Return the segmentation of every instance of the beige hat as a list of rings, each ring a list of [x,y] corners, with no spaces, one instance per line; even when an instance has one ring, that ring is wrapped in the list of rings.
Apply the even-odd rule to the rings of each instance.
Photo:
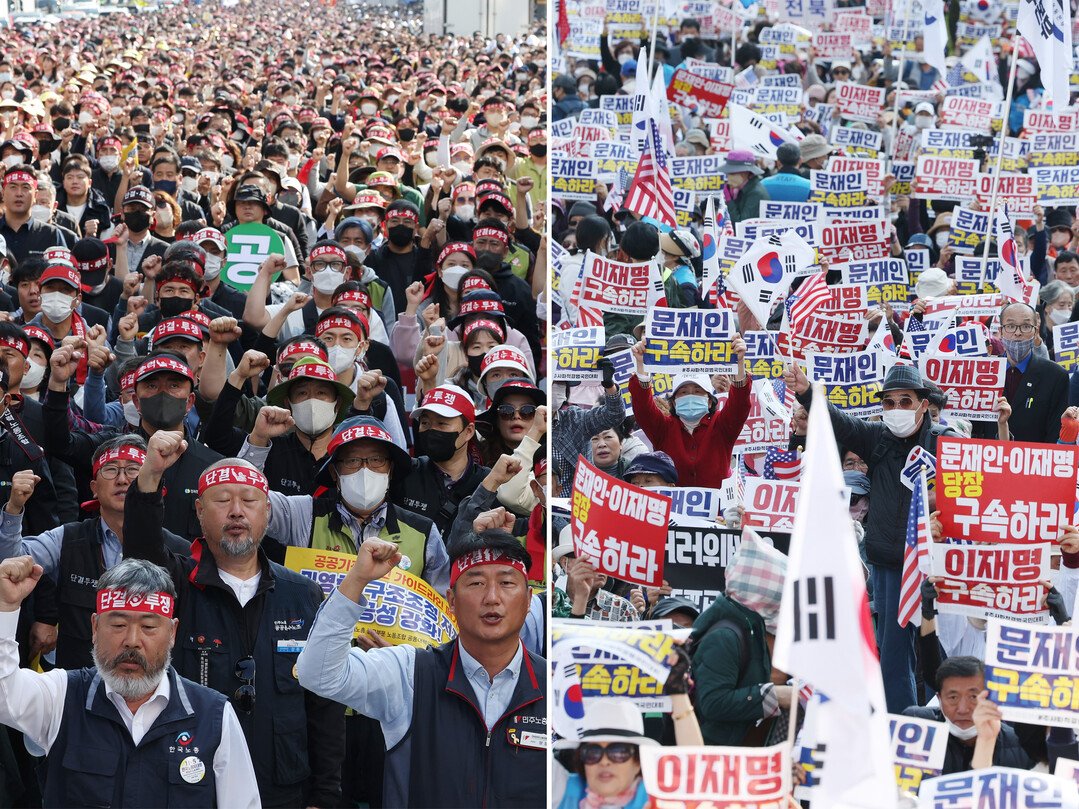
[[[814,133],[806,136],[799,145],[800,146],[801,158],[804,161],[826,156],[832,153],[833,148],[822,135]]]

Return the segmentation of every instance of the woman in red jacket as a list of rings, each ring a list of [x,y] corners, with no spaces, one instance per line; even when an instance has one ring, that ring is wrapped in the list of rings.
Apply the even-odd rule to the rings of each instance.
[[[673,460],[678,473],[679,485],[689,487],[720,488],[723,480],[730,476],[730,463],[733,447],[750,412],[750,380],[743,365],[746,346],[739,334],[733,342],[738,366],[725,405],[717,410],[717,397],[710,378],[705,374],[679,374],[674,381],[668,402],[673,414],[665,414],[657,407],[653,398],[650,375],[644,372],[644,342],[638,342],[632,350],[638,372],[628,380],[634,417],[656,450],[666,452]]]

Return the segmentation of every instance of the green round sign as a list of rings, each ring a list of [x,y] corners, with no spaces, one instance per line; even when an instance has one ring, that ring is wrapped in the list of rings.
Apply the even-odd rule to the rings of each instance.
[[[225,234],[226,248],[225,264],[221,274],[222,280],[237,290],[244,291],[249,290],[257,278],[260,265],[272,254],[285,254],[284,242],[280,234],[269,226],[258,223],[236,225]]]

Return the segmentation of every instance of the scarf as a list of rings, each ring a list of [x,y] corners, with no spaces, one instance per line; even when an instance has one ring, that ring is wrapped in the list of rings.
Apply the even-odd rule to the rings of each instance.
[[[632,801],[638,788],[638,780],[635,780],[628,789],[616,795],[608,797],[599,796],[593,793],[590,788],[586,788],[585,794],[579,803],[579,809],[622,809]]]

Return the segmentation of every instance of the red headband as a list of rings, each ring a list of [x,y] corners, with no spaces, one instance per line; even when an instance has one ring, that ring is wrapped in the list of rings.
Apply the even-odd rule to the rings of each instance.
[[[51,349],[55,348],[55,341],[49,333],[37,326],[31,324],[24,327],[24,332],[29,339],[36,339],[46,344]]]
[[[333,316],[320,321],[316,326],[315,337],[321,337],[327,330],[338,328],[343,328],[352,331],[360,339],[366,339],[365,329],[366,325],[344,316]]]
[[[107,254],[100,258],[84,262],[80,261],[76,261],[77,269],[81,272],[93,272],[100,270],[107,269],[109,262],[109,257]]]
[[[163,592],[158,592],[134,595],[129,596],[126,591],[118,589],[98,590],[97,597],[97,613],[101,614],[110,611],[129,611],[156,614],[168,618],[172,618],[174,613],[174,600],[172,596]]]
[[[396,209],[392,211],[387,211],[385,215],[387,219],[392,218],[398,218],[405,219],[418,224],[418,217],[413,211],[406,209]]]
[[[521,561],[509,558],[501,551],[493,551],[488,548],[480,548],[457,559],[452,565],[450,579],[450,587],[453,587],[457,579],[464,573],[472,568],[485,565],[500,564],[512,567],[520,572],[527,580],[527,572],[526,565]]]
[[[347,302],[358,303],[362,307],[369,310],[371,307],[371,299],[368,293],[361,290],[346,290],[333,298],[332,304],[336,306],[343,302]]]
[[[171,277],[158,279],[156,286],[159,289],[167,283],[179,283],[187,286],[194,291],[197,299],[200,291],[200,284],[193,280],[178,276],[169,276]]]
[[[491,227],[476,228],[473,232],[473,244],[479,239],[484,237],[495,238],[507,246],[509,243],[509,235],[500,229]]]
[[[38,185],[35,175],[26,171],[10,171],[4,175],[3,183],[5,187],[10,184],[15,183],[26,183],[36,189]]]
[[[100,469],[107,464],[119,460],[127,460],[141,464],[145,462],[146,453],[138,447],[133,445],[122,445],[113,448],[101,454],[93,464],[92,472],[92,476],[96,477]]]
[[[467,341],[470,335],[476,331],[481,330],[487,330],[493,332],[501,341],[505,339],[505,333],[501,326],[494,321],[485,319],[477,319],[467,324],[464,330],[463,339]]]
[[[343,250],[333,245],[323,245],[312,250],[309,255],[309,260],[313,262],[318,257],[326,255],[331,255],[337,258],[341,261],[347,263],[347,255]]]
[[[320,346],[314,342],[304,341],[300,341],[289,345],[282,351],[278,358],[279,363],[299,354],[316,356],[324,361],[328,360],[327,352]]]
[[[439,254],[436,262],[436,266],[441,267],[443,263],[449,255],[459,252],[468,255],[474,263],[476,258],[474,249],[469,243],[463,242],[450,242],[444,246]]]
[[[8,337],[0,337],[0,345],[4,345],[13,348],[19,352],[24,358],[28,357],[30,348],[28,340],[18,336],[10,336]]]
[[[460,292],[462,295],[468,292],[480,289],[488,291],[492,291],[490,286],[482,277],[474,276],[467,279],[463,282]]]
[[[548,469],[547,459],[545,457],[539,459],[534,463],[533,474],[537,478],[546,473]]]
[[[203,473],[199,480],[197,491],[200,497],[206,490],[214,486],[228,484],[239,484],[251,486],[258,489],[268,496],[269,488],[267,479],[260,471],[241,466],[221,466]]]
[[[133,370],[123,375],[120,379],[120,387],[122,391],[126,390],[130,390],[135,387],[136,371]]]

